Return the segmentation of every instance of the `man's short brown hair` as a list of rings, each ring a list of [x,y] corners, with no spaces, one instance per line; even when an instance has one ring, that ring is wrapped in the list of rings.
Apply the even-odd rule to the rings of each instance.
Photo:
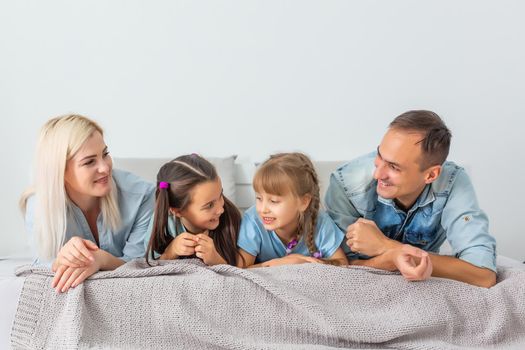
[[[431,166],[438,165],[442,165],[448,156],[452,134],[441,118],[435,112],[424,110],[412,110],[404,113],[395,118],[390,124],[388,128],[418,133],[422,134],[422,139],[418,142],[421,146],[422,154],[421,169],[425,169]]]

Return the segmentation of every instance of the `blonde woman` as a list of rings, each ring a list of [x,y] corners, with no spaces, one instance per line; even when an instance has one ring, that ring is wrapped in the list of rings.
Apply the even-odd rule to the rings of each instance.
[[[144,240],[154,204],[154,185],[130,173],[112,168],[112,160],[103,138],[103,131],[97,123],[81,115],[69,115],[50,119],[42,128],[37,147],[35,181],[34,187],[25,192],[21,199],[21,207],[25,215],[26,229],[32,237],[38,252],[38,263],[52,263],[52,269],[56,273],[51,286],[59,292],[65,292],[71,287],[75,287],[98,270],[113,270],[131,259],[144,256]]]

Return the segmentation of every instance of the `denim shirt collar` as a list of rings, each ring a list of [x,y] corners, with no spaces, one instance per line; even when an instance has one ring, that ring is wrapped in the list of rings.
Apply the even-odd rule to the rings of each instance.
[[[408,210],[408,214],[409,214],[418,209],[426,206],[431,203],[435,200],[435,195],[433,190],[431,184],[427,184],[421,193],[412,207]],[[398,212],[405,212],[397,206],[393,199],[386,199],[378,195],[378,201],[384,204],[392,207]]]

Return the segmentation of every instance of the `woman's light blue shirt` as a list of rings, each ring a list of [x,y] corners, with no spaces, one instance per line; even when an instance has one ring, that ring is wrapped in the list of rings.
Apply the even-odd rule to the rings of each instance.
[[[286,255],[286,247],[274,231],[269,231],[265,229],[254,205],[245,212],[242,220],[237,245],[242,249],[251,255],[256,257],[255,263],[259,263],[282,257]],[[315,243],[323,258],[329,258],[334,254],[341,244],[344,237],[343,233],[325,212],[320,211],[318,216],[314,238]],[[297,245],[293,248],[291,253],[299,254],[307,256],[311,255],[305,242],[302,238]]]
[[[118,191],[118,202],[121,218],[121,227],[114,232],[104,224],[101,213],[97,219],[97,225],[100,248],[116,257],[125,261],[144,256],[144,240],[149,239],[148,224],[154,208],[155,198],[155,185],[131,173],[113,168],[112,175]],[[71,202],[68,207],[65,243],[75,236],[90,240],[96,243],[94,236],[82,211]],[[35,197],[31,196],[27,202],[25,220],[26,229],[31,239],[33,245],[35,245],[34,233]]]

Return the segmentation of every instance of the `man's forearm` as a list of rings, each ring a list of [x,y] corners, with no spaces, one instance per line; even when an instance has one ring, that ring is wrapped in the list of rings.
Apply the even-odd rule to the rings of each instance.
[[[455,280],[486,288],[489,288],[495,285],[496,281],[496,273],[486,268],[480,268],[460,259],[454,257],[432,254],[430,256],[433,266],[432,276],[446,278]]]
[[[397,269],[393,262],[391,255],[392,251],[389,250],[382,254],[378,256],[368,259],[360,259],[350,260],[349,263],[351,265],[366,266],[389,271],[396,271]]]
[[[492,287],[496,282],[496,274],[492,271],[488,269],[475,266],[458,258],[433,254],[429,254],[433,267],[432,276],[451,279],[486,288]],[[350,265],[354,265],[367,266],[379,269],[391,271],[396,271],[397,269],[394,263],[394,257],[398,248],[394,248],[386,251],[382,254],[373,258],[366,260],[354,260],[350,261]]]

